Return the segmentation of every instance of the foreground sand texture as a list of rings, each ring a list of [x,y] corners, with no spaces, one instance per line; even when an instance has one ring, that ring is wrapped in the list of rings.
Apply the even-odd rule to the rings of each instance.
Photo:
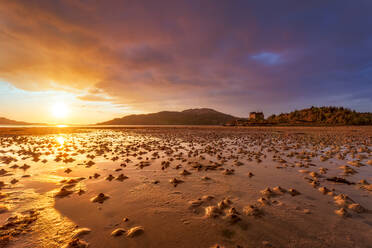
[[[273,247],[372,247],[372,127],[278,127],[274,128],[170,127],[139,127],[135,128],[96,129],[41,129],[33,128],[0,130],[0,247]]]

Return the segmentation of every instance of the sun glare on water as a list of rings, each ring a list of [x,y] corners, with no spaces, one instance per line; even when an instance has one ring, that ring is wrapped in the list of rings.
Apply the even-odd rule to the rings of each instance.
[[[61,136],[60,136],[56,138],[56,141],[62,146],[63,146],[65,142],[65,138]]]
[[[63,118],[67,116],[69,111],[67,105],[62,102],[58,102],[60,103],[56,103],[53,105],[51,110],[54,117],[59,118]]]
[[[61,128],[68,127],[68,125],[60,124],[61,125],[56,125],[56,127]]]

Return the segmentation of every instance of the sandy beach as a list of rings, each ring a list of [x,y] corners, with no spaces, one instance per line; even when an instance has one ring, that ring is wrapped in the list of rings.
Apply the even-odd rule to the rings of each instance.
[[[0,133],[0,247],[221,247],[372,247],[372,127],[264,127],[239,128],[229,127],[137,127],[133,128],[1,128]]]

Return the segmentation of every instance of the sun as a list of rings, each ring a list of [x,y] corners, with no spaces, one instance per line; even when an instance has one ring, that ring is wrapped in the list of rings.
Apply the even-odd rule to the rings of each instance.
[[[53,105],[51,110],[54,117],[59,118],[63,118],[67,116],[69,111],[67,105],[62,102],[58,102]]]

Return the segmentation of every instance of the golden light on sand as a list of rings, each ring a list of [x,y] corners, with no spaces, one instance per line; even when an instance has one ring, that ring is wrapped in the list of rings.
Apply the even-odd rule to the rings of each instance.
[[[66,104],[62,102],[58,102],[53,105],[51,110],[54,117],[59,118],[63,118],[67,116],[69,111],[67,106]]]
[[[56,141],[62,146],[63,146],[65,141],[64,137],[60,136],[56,138]]]

